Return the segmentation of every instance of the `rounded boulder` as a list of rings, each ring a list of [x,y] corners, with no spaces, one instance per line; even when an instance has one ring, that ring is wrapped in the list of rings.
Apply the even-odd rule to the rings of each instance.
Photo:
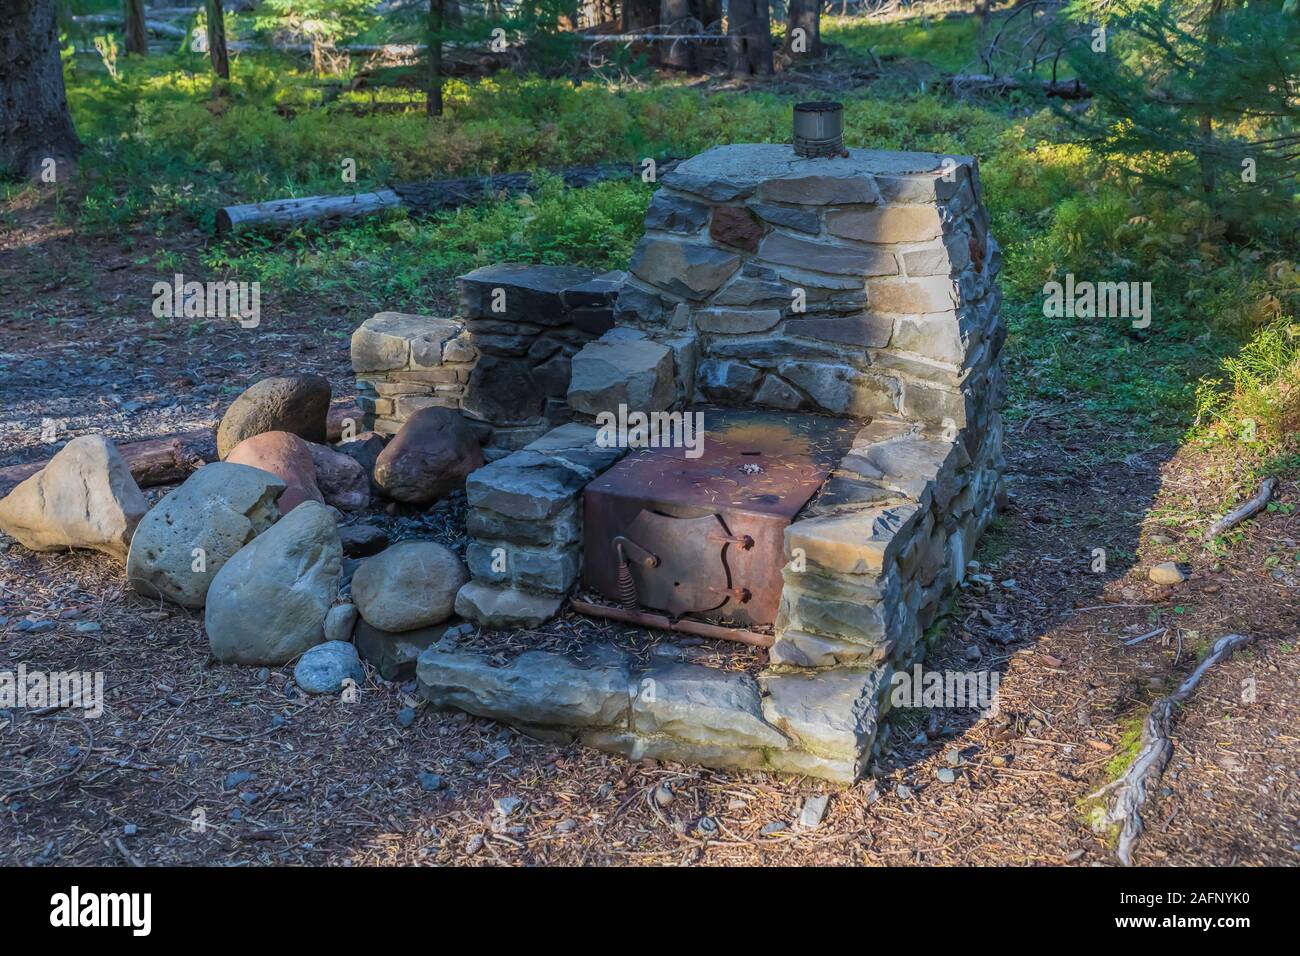
[[[236,445],[248,438],[262,433],[276,431],[290,432],[308,441],[326,442],[331,389],[328,381],[320,375],[302,375],[266,378],[255,383],[236,398],[220,422],[217,433],[217,449],[219,457],[224,460]]]
[[[443,408],[427,408],[416,412],[401,428],[376,459],[374,477],[376,484],[392,499],[411,504],[429,504],[462,486],[470,473],[484,464],[483,452],[475,434],[459,412]]]
[[[229,559],[215,575],[209,587],[205,609],[205,626],[212,654],[220,662],[272,666],[285,664],[324,640],[324,621],[337,595],[341,573],[342,551],[333,515],[325,504],[309,501],[291,511]]]
[[[359,686],[364,679],[364,671],[355,647],[349,642],[331,640],[313,647],[303,654],[294,669],[294,680],[303,691],[310,694],[331,694],[341,692],[349,679]]]
[[[163,497],[138,525],[127,559],[127,582],[137,592],[149,598],[164,598],[187,608],[203,607],[214,576],[233,555],[280,518],[276,502],[286,484],[270,472],[238,463],[216,462],[199,467],[182,485]]]
[[[277,503],[281,513],[286,514],[305,501],[325,502],[317,483],[317,473],[310,445],[296,435],[282,431],[272,431],[259,434],[246,439],[231,449],[225,461],[258,468],[280,479],[286,486]]]
[[[403,632],[440,623],[452,615],[457,592],[469,579],[462,561],[449,549],[433,541],[405,541],[391,546],[379,554],[362,561],[352,578],[351,593],[362,619],[374,627],[391,632]]]

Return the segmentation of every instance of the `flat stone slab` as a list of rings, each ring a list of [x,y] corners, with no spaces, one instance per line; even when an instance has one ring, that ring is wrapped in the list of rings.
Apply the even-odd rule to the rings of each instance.
[[[869,179],[876,177],[942,176],[945,158],[959,166],[974,165],[971,157],[929,153],[850,149],[848,157],[802,159],[794,154],[792,146],[780,144],[733,144],[715,147],[681,163],[662,178],[665,185],[718,202],[725,202],[753,192],[762,184],[788,180],[789,188],[777,187],[763,190],[761,199],[809,204],[874,202],[879,197],[873,192],[861,192],[844,183],[836,184],[834,180]]]
[[[585,286],[603,275],[593,270],[579,267],[522,263],[500,263],[482,267],[458,278],[461,312],[467,318],[530,323],[547,326],[566,324],[568,309],[564,297],[567,290]],[[587,288],[588,294],[596,290]]]
[[[467,500],[471,507],[486,509],[508,517],[533,520],[544,519],[556,514],[572,499],[588,480],[587,476],[558,460],[540,452],[523,450],[491,463],[471,473],[466,483]]]
[[[631,707],[628,667],[621,655],[597,660],[591,667],[580,666],[562,655],[540,651],[525,652],[505,666],[494,666],[486,655],[436,644],[420,655],[416,670],[419,691],[435,706],[453,708],[509,723],[561,728],[607,727],[625,725]]]
[[[351,340],[351,357],[353,369],[356,373],[385,371],[408,368],[414,359],[421,366],[433,366],[441,363],[443,346],[461,332],[464,326],[449,318],[392,312],[380,312],[364,322],[353,334]]]

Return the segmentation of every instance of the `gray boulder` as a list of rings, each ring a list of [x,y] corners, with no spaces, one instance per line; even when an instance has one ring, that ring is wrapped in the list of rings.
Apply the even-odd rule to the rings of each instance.
[[[326,617],[323,628],[326,641],[351,641],[358,614],[356,607],[352,603],[337,604],[330,609]]]
[[[285,489],[285,483],[265,470],[241,464],[215,461],[198,469],[182,485],[162,498],[140,523],[133,538],[127,561],[127,581],[135,591],[151,598],[164,598],[185,607],[203,607],[212,579],[233,555],[274,523],[280,515],[275,501]]]
[[[364,672],[357,651],[351,643],[340,641],[328,641],[311,648],[302,655],[294,670],[294,680],[303,691],[310,694],[329,694],[338,693],[343,689],[345,681],[350,679],[358,685],[364,680]]]
[[[307,500],[234,555],[216,574],[209,587],[205,611],[205,625],[212,654],[220,662],[275,666],[287,663],[324,639],[323,623],[338,592],[342,560],[341,545],[330,508],[317,502]]]
[[[456,593],[468,581],[468,574],[460,559],[446,547],[431,541],[405,541],[391,546],[379,554],[364,560],[352,578],[351,593],[362,618],[371,625],[384,631],[399,632],[431,626],[447,619],[452,614]]]
[[[0,529],[33,551],[54,551],[77,547],[99,551],[125,562],[133,533],[149,506],[114,444],[102,435],[75,437],[49,461],[41,471],[22,482],[0,501]]]
[[[451,622],[446,622],[430,627],[397,633],[385,631],[371,626],[364,621],[358,621],[354,636],[354,642],[360,656],[373,666],[381,678],[388,681],[407,680],[414,676],[419,654],[445,637]]]
[[[326,442],[331,390],[328,381],[317,374],[267,378],[255,383],[234,400],[220,423],[217,433],[217,449],[219,457],[224,460],[232,448],[245,439],[265,432],[276,431],[290,432],[310,442]]]

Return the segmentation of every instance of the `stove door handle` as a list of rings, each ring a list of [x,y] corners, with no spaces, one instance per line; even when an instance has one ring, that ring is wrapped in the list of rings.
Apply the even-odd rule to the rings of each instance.
[[[623,535],[619,535],[614,538],[612,542],[622,559],[625,553],[631,553],[638,563],[647,568],[657,568],[661,563],[659,557]]]

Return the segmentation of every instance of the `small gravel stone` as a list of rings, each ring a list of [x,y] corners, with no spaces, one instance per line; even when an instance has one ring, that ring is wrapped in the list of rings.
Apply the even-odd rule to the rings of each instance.
[[[508,817],[516,811],[523,803],[522,799],[515,796],[506,796],[494,799],[493,804],[497,813],[504,817]]]
[[[1150,580],[1158,584],[1167,585],[1173,585],[1181,583],[1186,580],[1186,576],[1175,562],[1165,562],[1151,568],[1148,574]]]
[[[773,821],[764,825],[760,831],[760,835],[765,836],[781,832],[787,829],[787,824],[783,821]]]
[[[255,775],[247,771],[238,771],[228,774],[224,781],[224,789],[228,790],[232,790],[243,784],[255,779]]]
[[[956,778],[956,774],[954,770],[950,768],[942,768],[938,770],[936,775],[940,782],[947,784],[955,783]]]
[[[657,805],[661,807],[667,807],[674,801],[675,796],[671,788],[666,785],[661,784],[654,790],[654,798]]]
[[[829,795],[819,794],[805,798],[800,814],[799,823],[803,828],[814,829],[820,825],[827,809],[829,801]]]
[[[416,718],[416,712],[414,708],[410,707],[405,707],[398,711],[397,718],[398,725],[404,728],[409,727],[413,724]]]
[[[418,775],[418,781],[422,790],[429,792],[438,791],[444,787],[445,782],[442,776],[434,773],[423,772]]]

